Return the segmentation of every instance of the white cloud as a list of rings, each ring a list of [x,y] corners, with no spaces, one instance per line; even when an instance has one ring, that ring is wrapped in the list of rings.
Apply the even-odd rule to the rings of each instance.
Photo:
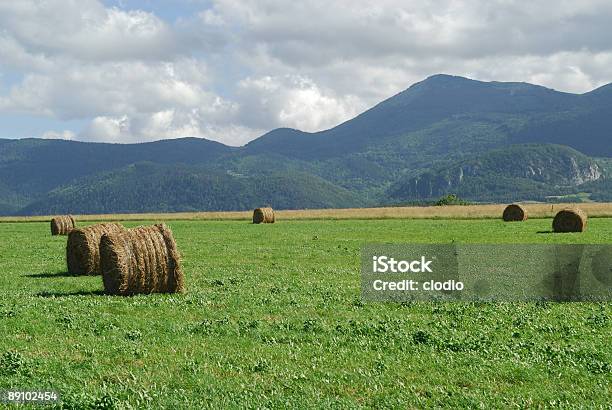
[[[131,142],[126,140],[130,135],[130,121],[127,116],[117,117],[100,116],[93,119],[89,125],[81,134],[82,140],[93,141],[120,142]]]
[[[331,127],[356,115],[365,107],[364,103],[355,95],[338,96],[331,90],[323,90],[310,79],[299,76],[272,77],[268,76],[259,78],[248,78],[240,82],[238,86],[238,95],[242,105],[239,118],[249,125],[261,128],[282,126],[296,128],[306,131],[315,131]]]
[[[440,72],[486,80],[527,81],[570,92],[583,92],[612,81],[611,3],[605,0],[524,2],[505,0],[443,0],[434,2],[385,0],[373,3],[363,0],[292,2],[277,0],[214,0],[210,7],[171,22],[152,12],[108,7],[98,0],[23,0],[16,2],[0,1],[0,73],[16,73],[9,84],[3,79],[4,94],[0,94],[0,112],[15,112],[58,119],[90,121],[86,129],[73,131],[80,140],[128,142],[187,136],[199,136],[239,145],[275,127],[291,127],[311,131],[326,129],[350,118],[366,108],[428,76]],[[74,138],[60,132],[56,136]]]
[[[480,56],[519,54],[551,54],[560,51],[578,51],[586,46],[593,51],[609,50],[609,21],[612,16],[612,4],[607,1],[548,1],[530,2],[500,0],[494,1],[472,0],[464,1],[444,0],[432,2],[396,0],[383,0],[376,2],[349,0],[294,2],[278,0],[217,0],[214,11],[225,20],[239,22],[247,39],[254,43],[265,44],[271,54],[284,61],[289,60],[307,65],[337,60],[387,57],[391,55],[421,57],[450,57],[472,58]]]
[[[27,74],[23,81],[11,89],[7,98],[1,100],[4,110],[69,120],[93,118],[92,125],[86,132],[81,133],[82,137],[94,140],[103,140],[102,135],[108,135],[109,140],[118,141],[127,134],[120,131],[116,121],[112,120],[113,126],[109,126],[109,118],[127,118],[139,124],[151,123],[136,128],[142,135],[133,135],[136,140],[158,139],[175,136],[206,136],[196,134],[194,122],[203,127],[208,121],[223,125],[234,117],[237,108],[235,103],[228,101],[205,89],[208,82],[206,67],[198,61],[190,59],[155,64],[139,62],[122,62],[98,64],[84,64],[74,67],[58,61],[57,67],[43,72]],[[162,124],[172,118],[171,125],[163,133]]]
[[[3,33],[0,30],[0,70],[3,67],[26,71],[46,69],[52,67],[52,64],[47,57],[40,53],[28,52],[23,45],[19,43],[16,39]]]
[[[370,104],[404,89],[413,82],[439,72],[455,74],[477,73],[477,78],[528,81],[540,78],[546,86],[572,92],[586,92],[594,85],[610,82],[612,78],[612,67],[592,66],[593,57],[605,55],[612,51],[610,21],[612,17],[612,3],[601,0],[579,2],[561,1],[524,2],[503,0],[495,1],[441,1],[433,2],[385,0],[376,3],[350,0],[299,2],[286,2],[278,0],[217,0],[214,9],[226,21],[233,21],[241,27],[243,45],[237,49],[245,66],[251,60],[257,75],[276,75],[297,74],[309,77],[320,86],[333,89],[340,95],[355,94]],[[504,78],[491,76],[492,72],[500,72]]]
[[[77,136],[80,141],[115,142],[126,143],[144,141],[152,141],[162,139],[188,137],[204,137],[211,140],[223,142],[232,145],[242,145],[262,134],[263,130],[254,129],[231,124],[219,125],[202,121],[200,117],[201,113],[196,111],[187,114],[170,110],[158,112],[147,115],[112,117],[105,116],[94,118],[88,126]]]
[[[545,56],[532,55],[505,57],[489,57],[481,59],[462,61],[457,64],[453,73],[488,81],[522,81],[546,86],[562,91],[580,93],[591,90],[612,81],[612,51],[596,53],[585,51],[576,52],[561,52]]]
[[[73,131],[69,130],[65,130],[61,131],[48,131],[44,132],[41,136],[41,138],[46,139],[58,139],[71,140],[75,140],[77,136]]]
[[[54,68],[37,73],[28,74],[22,83],[12,89],[10,93],[16,110],[31,111],[48,111],[64,119],[87,116],[156,111],[161,107],[190,107],[214,100],[215,96],[203,88],[207,82],[206,66],[197,60],[186,59],[169,62],[146,63],[141,61],[131,62],[112,62],[97,64],[92,63],[75,65],[69,60],[56,60]]]
[[[106,8],[97,0],[51,0],[41,1],[23,0],[18,2],[0,2],[0,26],[22,45],[33,52],[53,56],[71,57],[80,60],[106,61],[110,59],[115,60],[153,59],[164,58],[179,51],[183,51],[180,37],[167,23],[150,13],[139,11],[126,11],[115,8]]]

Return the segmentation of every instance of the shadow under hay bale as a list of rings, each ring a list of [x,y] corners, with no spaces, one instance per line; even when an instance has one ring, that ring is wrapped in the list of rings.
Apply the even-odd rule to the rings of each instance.
[[[56,235],[66,235],[76,227],[74,218],[70,215],[62,215],[64,216],[59,216],[52,218],[50,225],[51,231],[51,235],[55,236]]]
[[[106,233],[119,232],[126,230],[123,226],[117,223],[103,223],[75,229],[69,233],[66,249],[66,257],[68,272],[73,275],[100,275],[100,263],[99,246],[101,237]]]
[[[553,221],[553,231],[558,233],[573,232],[582,232],[586,230],[587,224],[587,216],[585,212],[577,208],[568,208],[557,213]]]
[[[100,290],[94,291],[86,291],[64,292],[59,292],[43,291],[36,294],[37,297],[46,298],[57,298],[61,297],[82,296],[100,296],[104,295],[104,292]]]
[[[518,204],[511,204],[506,207],[503,212],[503,220],[507,222],[518,221],[523,221],[527,220],[528,216],[526,209],[522,206]]]
[[[256,208],[253,213],[253,224],[268,223],[275,223],[275,215],[273,209],[270,207],[265,207],[263,208]]]
[[[171,230],[164,224],[158,224],[151,226],[139,227],[121,232],[115,232],[103,235],[100,244],[100,257],[105,293],[117,295],[126,295],[156,293],[172,293],[184,291],[184,277],[180,262],[180,257]]]
[[[55,278],[66,277],[70,277],[75,276],[67,272],[63,271],[65,272],[59,271],[61,272],[49,272],[37,273],[33,273],[22,275],[23,276],[33,278]]]

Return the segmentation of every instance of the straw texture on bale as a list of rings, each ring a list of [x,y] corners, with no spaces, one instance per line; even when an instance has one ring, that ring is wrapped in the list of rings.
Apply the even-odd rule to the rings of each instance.
[[[103,236],[100,243],[101,269],[106,293],[117,295],[126,295],[156,293],[171,293],[184,291],[184,277],[180,262],[180,257],[171,230],[164,224],[155,224],[157,225],[139,227],[121,232],[110,233]]]
[[[527,212],[525,208],[518,204],[511,204],[506,207],[503,212],[503,220],[507,222],[516,221],[525,221],[528,217]]]
[[[576,208],[568,208],[557,213],[553,221],[553,232],[582,232],[586,230],[587,224],[587,214],[581,210]]]
[[[63,216],[59,216],[52,218],[50,225],[51,229],[51,235],[66,235],[75,228],[75,222],[74,218],[70,215],[65,215]]]
[[[266,223],[275,223],[275,217],[273,209],[270,207],[265,207],[263,208],[256,208],[253,213],[253,224]]]
[[[99,246],[101,237],[106,233],[120,232],[126,229],[118,223],[103,223],[81,228],[77,228],[70,232],[67,243],[66,252],[66,260],[69,273],[75,275],[100,275],[100,263]]]

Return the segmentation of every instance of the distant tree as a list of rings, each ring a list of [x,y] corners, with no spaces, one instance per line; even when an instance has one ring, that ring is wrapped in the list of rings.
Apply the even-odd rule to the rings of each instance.
[[[470,203],[461,199],[455,194],[449,194],[447,195],[442,197],[437,201],[435,202],[435,206],[457,205],[469,205]]]

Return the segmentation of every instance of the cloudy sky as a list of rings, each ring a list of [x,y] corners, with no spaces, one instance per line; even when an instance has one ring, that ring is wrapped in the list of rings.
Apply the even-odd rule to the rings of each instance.
[[[326,129],[356,115],[372,105],[433,74],[442,73],[461,75],[483,80],[525,81],[579,94],[612,81],[612,3],[608,0],[537,1],[485,0],[462,1],[352,0],[298,1],[282,0],[115,0],[0,0],[0,138],[40,137],[113,142],[137,142],[186,136],[203,137],[239,146],[275,127],[291,127],[309,131]]]

